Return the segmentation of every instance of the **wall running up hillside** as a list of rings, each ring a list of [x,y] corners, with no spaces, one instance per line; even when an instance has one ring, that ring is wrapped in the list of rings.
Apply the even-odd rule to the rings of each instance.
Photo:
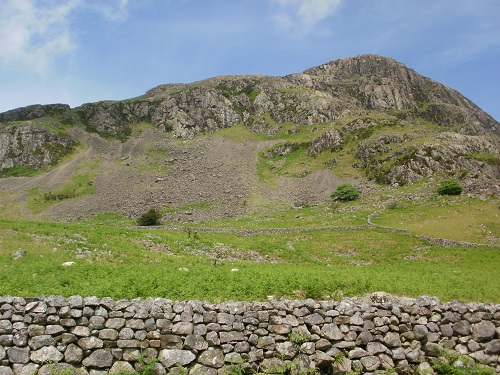
[[[100,374],[105,370],[132,369],[141,365],[140,358],[151,356],[157,358],[156,373],[163,374],[179,365],[189,369],[192,374],[224,374],[236,366],[249,372],[255,371],[305,373],[310,369],[331,370],[333,366],[342,372],[353,371],[368,373],[390,368],[409,369],[413,364],[423,370],[449,349],[500,370],[500,305],[455,302],[443,303],[434,297],[398,298],[382,293],[375,293],[368,297],[340,301],[313,301],[272,300],[268,302],[231,302],[216,304],[195,301],[175,302],[165,299],[129,300],[75,296],[67,298],[56,296],[36,298],[0,297],[0,374],[45,374],[71,366],[79,369],[78,373]]]

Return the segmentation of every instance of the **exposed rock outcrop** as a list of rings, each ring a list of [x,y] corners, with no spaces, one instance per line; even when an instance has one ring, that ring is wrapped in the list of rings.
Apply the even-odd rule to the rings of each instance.
[[[32,105],[15,109],[0,113],[0,122],[9,122],[30,120],[43,117],[66,114],[70,110],[70,106],[65,104],[52,104],[48,105]]]
[[[31,169],[38,169],[50,166],[57,162],[61,157],[71,152],[77,143],[76,140],[69,136],[61,136],[48,129],[41,123],[33,121],[27,121],[20,124],[16,124],[0,126],[0,170],[21,166]]]
[[[222,76],[188,84],[170,84],[157,86],[142,96],[128,100],[88,103],[73,109],[63,104],[27,106],[0,114],[0,123],[7,123],[2,128],[1,168],[8,168],[21,165],[34,169],[53,164],[74,143],[68,138],[32,125],[13,123],[32,119],[42,123],[45,119],[63,126],[79,126],[110,138],[126,140],[132,132],[131,125],[142,122],[148,123],[178,138],[186,139],[241,124],[245,125],[253,132],[275,137],[286,129],[288,135],[307,134],[269,151],[269,157],[284,156],[299,148],[308,149],[307,154],[313,158],[328,150],[336,153],[324,167],[334,170],[336,164],[361,169],[366,176],[382,183],[410,183],[439,172],[466,176],[469,180],[481,175],[494,186],[499,177],[500,124],[456,91],[421,75],[392,59],[374,55],[361,55],[355,57],[338,59],[288,76],[278,77],[258,75]],[[304,174],[297,172],[292,175],[302,176],[312,172],[305,167]],[[352,155],[347,163],[340,153]],[[314,135],[315,129],[323,132]]]

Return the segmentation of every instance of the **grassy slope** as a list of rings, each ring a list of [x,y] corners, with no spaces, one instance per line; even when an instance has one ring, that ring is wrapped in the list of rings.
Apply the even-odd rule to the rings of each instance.
[[[500,270],[500,250],[484,248],[441,247],[427,243],[412,236],[381,229],[321,231],[306,230],[298,233],[243,236],[229,233],[198,233],[196,238],[181,230],[131,228],[134,222],[111,212],[86,222],[66,224],[0,220],[0,293],[27,296],[46,294],[111,296],[115,298],[161,296],[174,299],[243,300],[265,299],[269,295],[303,298],[337,298],[343,295],[359,295],[378,290],[404,295],[415,296],[426,294],[436,295],[444,300],[456,299],[500,302],[500,287],[496,281]],[[414,233],[472,242],[484,242],[500,237],[500,222],[498,218],[498,200],[481,201],[464,197],[452,198],[434,196],[416,201],[411,196],[419,191],[432,188],[432,183],[425,182],[394,189],[388,189],[353,203],[336,204],[329,202],[317,206],[294,209],[261,203],[252,215],[227,220],[193,224],[193,228],[213,227],[239,229],[282,228],[318,228],[366,224],[368,215],[379,209],[380,201],[395,201],[373,220],[377,224],[406,229]],[[342,177],[355,177],[361,172],[352,167],[357,140],[347,140],[343,150],[334,152],[326,151],[314,158],[307,157],[307,147],[300,148],[290,154],[270,160],[261,155],[257,173],[270,184],[276,176],[296,176],[306,170],[324,169],[325,163],[335,157],[339,163],[331,168]],[[293,124],[285,124],[274,139],[297,143],[310,142],[331,124],[317,125],[317,132],[310,127],[301,127],[297,134],[287,134]],[[97,163],[77,172],[60,193],[88,194],[93,187],[86,183],[93,178]],[[246,127],[236,126],[216,133],[237,140],[266,140],[268,135],[251,133]],[[25,257],[14,260],[10,254],[19,249],[28,250]],[[33,211],[41,210],[32,192]],[[62,262],[75,261],[74,267],[61,267]],[[154,151],[147,150],[148,157],[155,159]],[[339,130],[346,121],[333,125]],[[134,131],[143,131],[143,125]]]
[[[380,229],[346,230],[322,232],[312,231],[284,234],[268,234],[245,236],[227,233],[198,233],[195,239],[183,230],[141,229],[122,226],[127,222],[115,215],[104,215],[87,224],[66,224],[0,221],[0,294],[31,296],[40,294],[87,295],[110,296],[117,298],[160,296],[176,299],[199,299],[216,301],[229,299],[246,300],[264,299],[269,295],[303,298],[337,298],[341,295],[359,295],[378,290],[402,295],[417,296],[423,294],[436,295],[444,300],[456,299],[500,302],[500,287],[496,281],[500,262],[500,252],[496,249],[446,248],[430,244],[411,236]],[[21,248],[28,251],[26,256],[16,260],[12,259],[11,253]],[[62,262],[75,261],[77,265],[70,267],[61,267]],[[231,272],[231,268],[238,268],[239,272]],[[185,267],[190,271],[178,271]]]

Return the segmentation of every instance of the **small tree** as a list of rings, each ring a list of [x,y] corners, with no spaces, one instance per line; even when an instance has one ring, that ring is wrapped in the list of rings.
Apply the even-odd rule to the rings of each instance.
[[[331,195],[331,196],[334,200],[341,201],[350,201],[358,199],[360,197],[360,193],[355,187],[350,184],[342,184],[337,187],[337,188]]]
[[[441,195],[459,195],[462,193],[463,189],[459,182],[451,178],[447,178],[440,183],[437,189],[438,194]]]
[[[150,226],[159,225],[160,223],[160,219],[162,218],[162,214],[157,210],[153,208],[147,212],[142,215],[137,221],[138,226]]]

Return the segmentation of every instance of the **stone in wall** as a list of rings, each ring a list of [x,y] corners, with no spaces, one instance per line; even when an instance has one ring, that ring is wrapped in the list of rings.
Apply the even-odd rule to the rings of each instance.
[[[154,299],[114,300],[107,298],[73,296],[68,298],[57,296],[36,298],[0,297],[0,374],[48,373],[52,370],[74,367],[83,375],[123,369],[140,369],[148,358],[156,358],[155,371],[162,374],[182,366],[190,369],[191,374],[222,374],[235,370],[304,373],[310,370],[370,373],[386,370],[401,372],[417,367],[422,371],[432,370],[431,365],[446,351],[467,356],[477,363],[484,363],[500,371],[500,305],[450,302],[444,303],[433,297],[399,298],[382,293],[376,293],[368,297],[329,301],[272,300],[267,302],[232,302],[217,304],[198,301],[176,302],[161,298]]]

